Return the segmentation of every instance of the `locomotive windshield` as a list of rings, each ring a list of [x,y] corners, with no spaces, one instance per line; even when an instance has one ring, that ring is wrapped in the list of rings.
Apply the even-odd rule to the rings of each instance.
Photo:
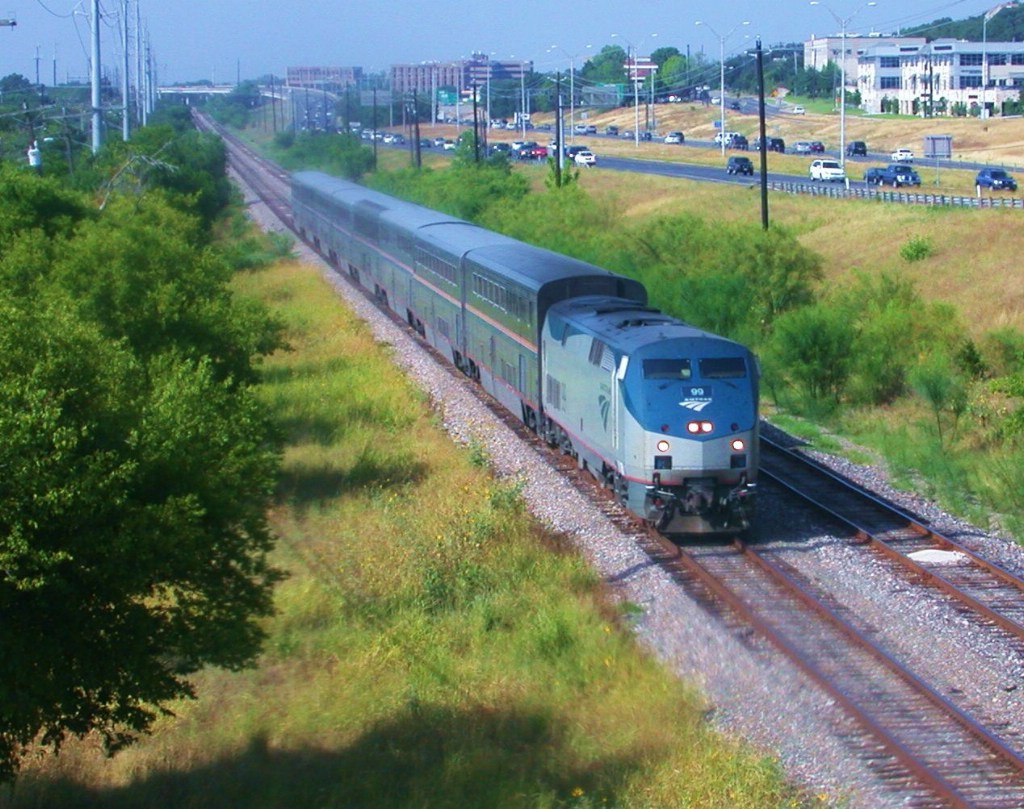
[[[746,365],[742,357],[726,357],[722,358],[703,358],[699,362],[700,375],[702,379],[715,379],[742,378],[746,376]]]
[[[643,373],[646,380],[676,380],[689,381],[693,375],[691,360],[679,358],[667,358],[665,359],[647,359],[643,361]],[[719,358],[702,358],[698,360],[699,377],[704,380],[719,379],[744,378],[747,374],[746,364],[742,357],[723,357]]]
[[[689,380],[692,375],[690,359],[671,358],[673,359],[644,359],[643,364],[644,379],[659,380]]]

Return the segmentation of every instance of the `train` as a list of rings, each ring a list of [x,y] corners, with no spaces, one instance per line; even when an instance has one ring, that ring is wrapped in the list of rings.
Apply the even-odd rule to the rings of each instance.
[[[648,305],[647,291],[641,282],[589,263],[534,246],[465,221],[320,172],[304,171],[291,175],[291,199],[295,230],[335,268],[410,326],[428,343],[549,444],[567,454],[611,491],[631,513],[666,536],[741,533],[750,529],[755,512],[759,443],[759,364],[753,352],[742,344],[688,325]]]

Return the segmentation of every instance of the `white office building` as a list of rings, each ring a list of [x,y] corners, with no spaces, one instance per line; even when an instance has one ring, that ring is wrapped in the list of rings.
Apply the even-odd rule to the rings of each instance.
[[[873,113],[886,111],[925,116],[930,108],[933,116],[975,111],[984,116],[1001,113],[1003,102],[1019,100],[1024,81],[1024,42],[977,42],[943,39],[924,44],[906,44],[878,46],[865,49],[859,54],[856,87],[860,92],[862,110]]]

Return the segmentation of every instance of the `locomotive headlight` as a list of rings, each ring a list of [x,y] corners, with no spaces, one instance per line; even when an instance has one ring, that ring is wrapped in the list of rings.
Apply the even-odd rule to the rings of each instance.
[[[733,451],[740,452],[744,451],[746,447],[745,441],[742,439],[734,439],[730,445]]]
[[[667,453],[670,448],[670,443],[666,440],[659,440],[656,445],[657,451],[661,453]]]
[[[686,427],[688,433],[693,434],[710,434],[714,428],[712,422],[708,421],[695,421],[693,422],[689,422]]]

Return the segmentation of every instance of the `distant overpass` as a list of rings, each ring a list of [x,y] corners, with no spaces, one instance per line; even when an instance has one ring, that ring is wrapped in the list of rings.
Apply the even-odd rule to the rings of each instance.
[[[165,98],[179,96],[185,99],[204,99],[216,95],[226,95],[235,90],[236,85],[170,85],[158,87],[157,91],[158,97]]]

